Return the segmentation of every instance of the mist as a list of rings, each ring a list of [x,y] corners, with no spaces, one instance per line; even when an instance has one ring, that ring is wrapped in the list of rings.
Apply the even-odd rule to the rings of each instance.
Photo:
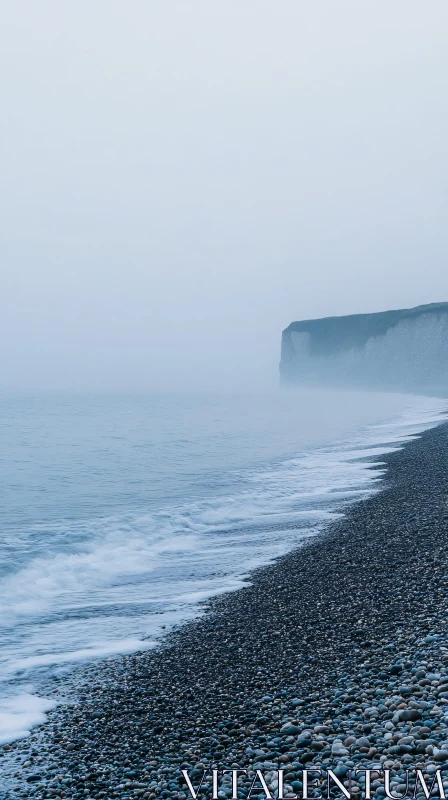
[[[79,0],[71,5],[53,0],[18,0],[4,6],[0,36],[2,147],[0,330],[3,342],[0,387],[7,390],[129,391],[256,390],[277,388],[281,332],[293,320],[406,307],[448,299],[447,255],[448,7],[444,0],[379,2],[350,0],[327,2],[216,0],[143,0]]]

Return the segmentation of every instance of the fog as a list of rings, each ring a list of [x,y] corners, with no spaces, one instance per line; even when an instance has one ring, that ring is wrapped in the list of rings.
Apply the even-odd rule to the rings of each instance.
[[[277,386],[281,332],[292,320],[405,307],[448,299],[447,245],[448,141],[448,6],[445,0],[330,0],[130,0],[76,0],[19,0],[3,4],[0,49],[2,145],[0,329],[2,342],[1,389],[37,389],[141,391],[269,389]]]

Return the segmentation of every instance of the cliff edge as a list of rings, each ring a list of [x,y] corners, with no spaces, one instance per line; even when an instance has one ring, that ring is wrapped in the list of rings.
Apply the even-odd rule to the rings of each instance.
[[[448,302],[419,306],[415,308],[293,322],[283,331],[280,368],[281,386],[326,385],[432,393],[446,393],[448,389]]]

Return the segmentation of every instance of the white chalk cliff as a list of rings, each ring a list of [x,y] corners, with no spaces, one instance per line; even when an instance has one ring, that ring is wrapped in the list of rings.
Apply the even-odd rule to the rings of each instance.
[[[403,310],[328,318],[291,323],[283,333],[280,369],[281,384],[285,386],[296,385],[334,385],[407,391],[420,391],[439,392],[448,391],[448,302]]]

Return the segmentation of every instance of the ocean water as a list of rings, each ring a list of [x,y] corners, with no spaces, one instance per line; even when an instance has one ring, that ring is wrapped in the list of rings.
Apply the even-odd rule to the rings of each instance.
[[[44,685],[53,674],[69,680],[73,664],[153,646],[170,627],[199,613],[201,600],[243,585],[250,570],[287,552],[342,512],[345,505],[376,490],[381,472],[370,470],[371,459],[397,448],[410,437],[438,423],[446,413],[446,400],[406,395],[335,391],[301,390],[264,395],[207,395],[128,397],[45,395],[0,397],[1,433],[0,472],[0,743],[28,735],[31,727],[43,721],[52,701],[45,697]]]

